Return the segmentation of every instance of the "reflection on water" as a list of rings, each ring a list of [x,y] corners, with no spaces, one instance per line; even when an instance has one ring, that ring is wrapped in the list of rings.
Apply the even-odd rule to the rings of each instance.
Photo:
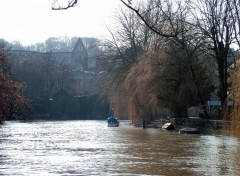
[[[9,122],[0,128],[0,175],[94,175],[172,175],[190,175],[240,175],[240,143],[239,139],[227,136],[188,135],[184,135],[173,132],[162,131],[159,129],[147,129],[135,128],[122,121],[119,128],[109,128],[105,121],[56,121],[54,122],[33,122],[29,123]]]

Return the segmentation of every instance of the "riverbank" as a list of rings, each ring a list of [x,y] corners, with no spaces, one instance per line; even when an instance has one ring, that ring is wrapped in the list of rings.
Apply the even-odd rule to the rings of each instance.
[[[175,127],[179,129],[183,127],[190,127],[199,129],[200,133],[203,134],[213,134],[215,135],[220,134],[218,135],[222,134],[229,135],[230,121],[222,120],[209,120],[196,117],[189,117],[191,118],[183,119],[173,119],[175,118],[170,119],[171,123],[173,123]]]
[[[189,127],[193,128],[197,128],[200,132],[200,134],[225,135],[229,135],[230,122],[225,120],[209,120],[196,117],[189,117],[191,118],[181,119],[170,118],[168,119],[163,119],[155,121],[152,122],[145,125],[146,128],[162,128],[162,126],[166,123],[172,123],[175,131],[178,131],[183,128]],[[138,123],[133,125],[136,127],[142,127],[144,126],[140,123]]]

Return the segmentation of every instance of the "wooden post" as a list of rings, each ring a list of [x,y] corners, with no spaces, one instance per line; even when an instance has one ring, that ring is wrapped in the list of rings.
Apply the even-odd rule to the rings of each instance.
[[[143,118],[143,127],[145,130],[146,126],[146,122]]]

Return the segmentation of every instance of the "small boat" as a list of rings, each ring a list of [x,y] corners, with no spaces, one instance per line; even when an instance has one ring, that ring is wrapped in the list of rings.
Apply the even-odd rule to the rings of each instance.
[[[185,128],[183,128],[179,130],[179,133],[182,134],[200,134],[200,132],[197,128],[193,128],[187,127]]]
[[[171,123],[165,123],[162,127],[163,130],[174,130],[174,125]]]
[[[119,125],[119,123],[118,118],[114,117],[110,117],[107,119],[108,127],[118,127]]]

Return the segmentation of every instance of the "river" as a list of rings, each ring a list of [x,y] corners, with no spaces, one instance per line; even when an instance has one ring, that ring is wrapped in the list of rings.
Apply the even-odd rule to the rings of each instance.
[[[74,175],[96,175],[109,176],[107,175],[136,176],[150,175],[177,176],[200,176],[204,175],[215,176],[219,175],[236,176],[240,175],[240,139],[228,136],[214,135],[192,135],[180,134],[176,132],[163,131],[159,129],[143,129],[130,126],[128,122],[120,122],[120,127],[112,128],[107,127],[106,121],[36,121],[34,122],[8,122],[0,127],[0,175],[21,175],[32,176],[37,175],[41,176]]]

